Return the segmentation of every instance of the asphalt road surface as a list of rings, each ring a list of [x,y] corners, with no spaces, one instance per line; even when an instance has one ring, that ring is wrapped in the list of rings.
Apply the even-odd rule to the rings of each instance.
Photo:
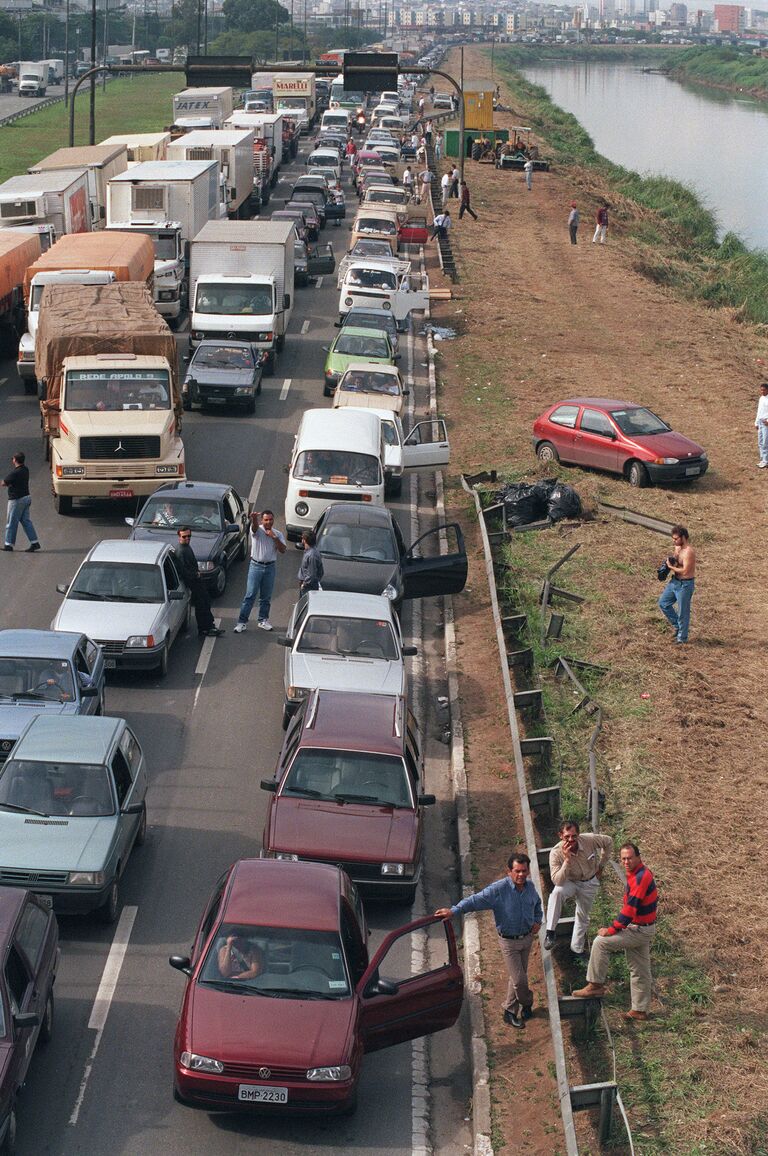
[[[202,646],[194,631],[173,645],[168,676],[122,674],[109,678],[106,712],[129,719],[144,746],[150,771],[148,842],[134,851],[121,886],[122,915],[114,928],[103,928],[90,918],[61,918],[62,958],[57,984],[53,1041],[38,1049],[18,1102],[18,1155],[202,1153],[224,1156],[335,1152],[408,1154],[414,1152],[414,1123],[422,1112],[421,1090],[413,1087],[421,1059],[418,1041],[365,1058],[357,1115],[343,1120],[210,1114],[177,1105],[172,1098],[172,1041],[185,978],[168,966],[168,955],[188,949],[203,906],[216,879],[236,858],[259,854],[266,800],[258,781],[272,774],[281,742],[283,650],[274,642],[293,605],[299,556],[291,546],[280,560],[272,615],[274,634],[252,629],[238,637],[232,633],[247,571],[239,564],[214,609],[228,633]],[[266,379],[255,417],[224,413],[185,414],[184,433],[189,479],[229,482],[260,508],[272,507],[282,528],[286,465],[301,411],[329,404],[322,396],[323,347],[332,339],[337,311],[335,276],[319,284],[298,290],[288,337],[274,377]],[[12,363],[0,363],[0,465],[10,464],[11,452],[23,447],[31,470],[32,514],[43,548],[37,555],[26,555],[21,532],[15,553],[0,554],[0,626],[47,628],[59,603],[56,584],[69,579],[88,548],[99,539],[127,536],[126,508],[88,508],[64,518],[55,514],[41,445],[37,401],[25,395]],[[385,932],[459,894],[446,748],[433,739],[438,727],[430,706],[441,689],[439,607],[434,601],[423,608],[425,646],[412,671],[428,742],[428,790],[438,793],[438,807],[428,808],[425,887],[412,912],[401,905],[366,904],[374,946]],[[425,1043],[432,1073],[432,1133],[435,1151],[456,1156],[471,1142],[465,1118],[471,1090],[465,1025]],[[417,368],[417,405],[424,406],[424,349],[409,336],[401,368]],[[354,208],[349,203],[347,223],[325,230],[339,258],[345,252]],[[397,514],[407,541],[415,528],[407,484]],[[286,191],[282,178],[263,217]],[[419,514],[425,529],[430,525],[429,501]],[[432,499],[434,484],[427,478],[420,487]]]

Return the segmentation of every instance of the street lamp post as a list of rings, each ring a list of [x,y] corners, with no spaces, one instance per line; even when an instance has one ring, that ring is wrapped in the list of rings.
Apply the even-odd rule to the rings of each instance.
[[[95,82],[95,76],[92,76],[90,81],[89,102],[89,144],[95,145],[95,101],[96,97]],[[91,50],[90,57],[91,69],[95,69],[96,65],[97,47],[97,29],[96,0],[91,0]]]
[[[69,28],[70,0],[66,0],[65,13],[65,49],[64,72],[64,100],[65,108],[68,107],[69,93]]]

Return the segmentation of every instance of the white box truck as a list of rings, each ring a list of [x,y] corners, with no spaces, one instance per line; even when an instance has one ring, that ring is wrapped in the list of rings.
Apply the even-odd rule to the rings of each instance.
[[[173,97],[173,123],[179,128],[184,130],[212,128],[221,129],[226,120],[232,113],[234,106],[233,91],[231,87],[205,87],[185,89]]]
[[[196,130],[185,134],[175,140],[168,148],[168,159],[190,161],[213,160],[217,162],[224,181],[227,215],[232,219],[251,215],[248,211],[253,190],[253,131],[246,129],[232,130]]]
[[[296,118],[301,133],[307,133],[314,123],[316,116],[316,93],[314,73],[274,73],[273,78],[273,105],[275,113],[283,111]]]
[[[286,332],[292,312],[294,292],[294,225],[289,221],[214,222],[210,220],[190,244],[191,343],[196,346],[202,340],[226,338],[251,341],[260,348],[265,372],[274,372],[277,352],[283,348]]]
[[[91,228],[87,170],[81,169],[65,170],[36,174],[27,174],[11,177],[0,185],[0,221],[3,226],[47,224],[53,227],[56,238],[68,233],[89,232]]]
[[[146,162],[135,165],[109,182],[107,192],[107,229],[133,229],[146,233],[152,238],[155,248],[155,273],[154,296],[157,309],[166,320],[174,323],[180,316],[187,294],[188,244],[205,223],[218,215],[219,175],[217,162],[211,160]]]
[[[87,170],[91,215],[91,229],[104,229],[106,222],[106,201],[108,181],[127,169],[127,147],[123,144],[119,145],[107,145],[85,146],[59,149],[29,168],[30,173],[54,172],[69,169],[83,169]]]
[[[165,131],[154,133],[130,133],[113,135],[100,142],[101,145],[125,145],[127,149],[127,160],[128,166],[147,161],[161,161],[167,159],[167,152],[171,137],[170,132]]]
[[[23,61],[19,63],[18,76],[18,97],[45,97],[48,81],[48,63]]]

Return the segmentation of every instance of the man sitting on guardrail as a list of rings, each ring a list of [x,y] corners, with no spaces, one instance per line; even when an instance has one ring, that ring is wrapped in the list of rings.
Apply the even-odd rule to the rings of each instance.
[[[560,919],[564,900],[574,898],[576,906],[575,917],[571,941],[571,952],[580,957],[585,951],[591,910],[598,892],[603,868],[610,858],[613,850],[613,840],[608,836],[589,833],[581,834],[577,821],[567,820],[559,827],[560,842],[551,849],[549,859],[550,875],[553,886],[547,905],[545,947],[550,950],[555,942],[555,930]]]
[[[630,974],[631,1009],[623,1017],[628,1020],[647,1021],[652,993],[652,977],[650,959],[650,949],[655,934],[657,913],[657,889],[652,873],[642,862],[639,849],[634,843],[626,843],[620,849],[620,858],[627,877],[623,906],[610,927],[600,928],[593,942],[587,972],[587,986],[572,993],[576,998],[601,998],[607,993],[606,982],[611,953],[625,950]]]

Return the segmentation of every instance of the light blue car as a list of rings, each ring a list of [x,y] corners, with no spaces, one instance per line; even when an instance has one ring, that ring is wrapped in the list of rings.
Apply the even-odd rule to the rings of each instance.
[[[95,912],[103,922],[112,923],[119,913],[119,882],[135,843],[141,846],[146,836],[147,769],[141,747],[129,723],[120,718],[39,715],[30,721],[0,772],[0,885],[24,887],[40,895],[46,904],[63,913]]]

